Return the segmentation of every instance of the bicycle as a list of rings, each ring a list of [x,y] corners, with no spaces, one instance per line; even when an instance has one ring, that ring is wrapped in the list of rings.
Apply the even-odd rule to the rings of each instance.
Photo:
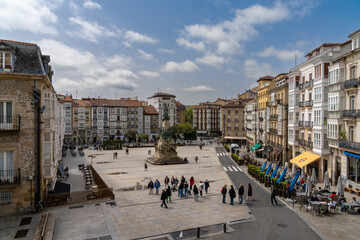
[[[41,202],[40,200],[39,203],[35,205],[30,205],[26,206],[20,210],[20,214],[27,214],[40,212],[44,209],[43,204],[42,200]]]

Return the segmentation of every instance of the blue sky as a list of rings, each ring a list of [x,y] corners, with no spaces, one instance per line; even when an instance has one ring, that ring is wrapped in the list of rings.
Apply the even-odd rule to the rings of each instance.
[[[314,1],[306,0],[272,1],[256,1],[244,0],[240,1],[200,0],[130,0],[126,1],[100,0],[18,0],[14,1],[0,0],[0,38],[5,39],[37,43],[44,54],[49,54],[54,71],[53,84],[58,93],[68,93],[78,97],[95,97],[99,96],[108,98],[137,96],[143,100],[158,91],[172,93],[184,104],[195,104],[208,100],[212,101],[218,98],[232,98],[254,85],[259,77],[265,75],[276,75],[283,72],[288,72],[294,65],[294,56],[297,55],[298,63],[304,61],[304,54],[324,43],[346,41],[348,34],[360,28],[360,2],[355,0],[341,1]]]

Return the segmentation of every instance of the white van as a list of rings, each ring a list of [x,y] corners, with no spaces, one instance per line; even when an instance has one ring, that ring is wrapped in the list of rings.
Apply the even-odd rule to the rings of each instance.
[[[231,144],[231,152],[235,152],[239,150],[239,146],[236,144]]]

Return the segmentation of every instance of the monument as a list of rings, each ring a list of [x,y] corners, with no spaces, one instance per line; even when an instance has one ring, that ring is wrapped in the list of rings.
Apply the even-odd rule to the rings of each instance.
[[[167,103],[163,105],[164,108],[162,120],[162,126],[160,132],[160,138],[155,148],[155,154],[151,157],[147,158],[146,161],[152,164],[157,165],[178,164],[182,164],[187,163],[187,161],[179,157],[176,150],[176,146],[172,137],[172,132],[170,128],[169,106]]]

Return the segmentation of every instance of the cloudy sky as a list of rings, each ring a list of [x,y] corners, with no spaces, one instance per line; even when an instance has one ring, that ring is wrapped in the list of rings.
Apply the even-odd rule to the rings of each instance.
[[[43,53],[50,55],[54,73],[53,82],[57,93],[71,94],[75,97],[102,97],[113,98],[137,96],[144,100],[158,91],[172,93],[184,104],[195,104],[208,100],[212,101],[218,98],[232,98],[253,86],[256,80],[263,75],[276,75],[287,71],[295,65],[295,54],[299,63],[304,61],[303,55],[323,43],[347,41],[348,34],[360,28],[360,2],[355,0],[344,1],[306,0],[271,1],[233,0],[184,0],[180,1],[158,0],[15,0],[0,0],[0,39],[5,39],[35,43],[39,45]]]

